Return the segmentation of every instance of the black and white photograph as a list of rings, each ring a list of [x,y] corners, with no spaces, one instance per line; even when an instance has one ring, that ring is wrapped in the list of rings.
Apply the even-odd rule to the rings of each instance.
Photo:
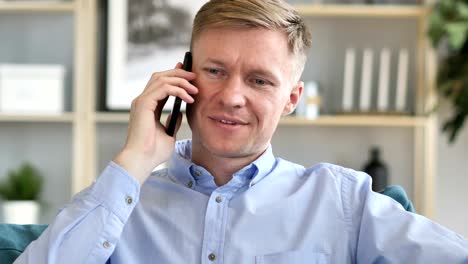
[[[118,0],[109,2],[108,31],[107,85],[106,94],[106,108],[110,110],[128,110],[132,101],[144,88],[152,73],[174,68],[177,62],[182,62],[185,52],[189,50],[193,19],[197,10],[204,4],[206,0],[187,1],[183,0]],[[165,105],[170,108],[170,101]]]

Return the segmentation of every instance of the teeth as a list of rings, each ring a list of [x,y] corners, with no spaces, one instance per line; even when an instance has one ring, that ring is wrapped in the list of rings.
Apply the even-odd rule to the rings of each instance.
[[[232,125],[236,123],[234,122],[233,122],[225,120],[220,120],[221,123],[228,124]]]

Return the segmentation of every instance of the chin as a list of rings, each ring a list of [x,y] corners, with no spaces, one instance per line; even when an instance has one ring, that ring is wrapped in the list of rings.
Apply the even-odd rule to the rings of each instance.
[[[213,139],[206,140],[204,145],[206,149],[212,153],[217,155],[220,156],[224,156],[235,157],[240,156],[246,152],[244,148],[245,148],[245,146],[241,146],[236,140],[226,140],[224,139],[218,140],[215,138],[211,138]],[[211,141],[216,141],[214,142]]]
[[[267,148],[260,146],[255,146],[251,144],[253,142],[247,142],[243,140],[227,139],[221,139],[214,137],[201,142],[203,148],[213,155],[220,157],[227,158],[239,158],[252,156],[256,156],[262,153]]]

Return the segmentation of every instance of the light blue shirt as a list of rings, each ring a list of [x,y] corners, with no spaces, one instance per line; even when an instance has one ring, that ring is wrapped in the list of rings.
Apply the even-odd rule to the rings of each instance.
[[[345,263],[468,263],[468,242],[461,236],[419,215],[407,212],[396,202],[390,198],[371,191],[371,178],[363,173],[329,164],[319,164],[309,169],[273,156],[271,146],[254,162],[237,172],[227,184],[218,187],[209,172],[191,162],[191,140],[177,142],[175,151],[170,160],[168,168],[153,173],[142,187],[122,168],[111,162],[92,186],[78,194],[71,203],[59,212],[56,218],[37,241],[33,242],[15,263],[110,263],[114,264],[143,263],[197,263],[250,264]]]

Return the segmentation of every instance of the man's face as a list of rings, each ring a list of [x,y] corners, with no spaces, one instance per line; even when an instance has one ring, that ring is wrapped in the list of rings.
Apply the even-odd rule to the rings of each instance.
[[[189,110],[189,124],[192,130],[192,139],[193,149],[206,154],[227,158],[258,156],[267,148],[281,116],[290,113],[296,105],[302,92],[302,83],[297,84],[292,81],[293,57],[289,52],[286,35],[281,32],[263,29],[242,29],[214,28],[203,31],[193,44],[193,70],[197,75],[194,84],[200,90]]]

